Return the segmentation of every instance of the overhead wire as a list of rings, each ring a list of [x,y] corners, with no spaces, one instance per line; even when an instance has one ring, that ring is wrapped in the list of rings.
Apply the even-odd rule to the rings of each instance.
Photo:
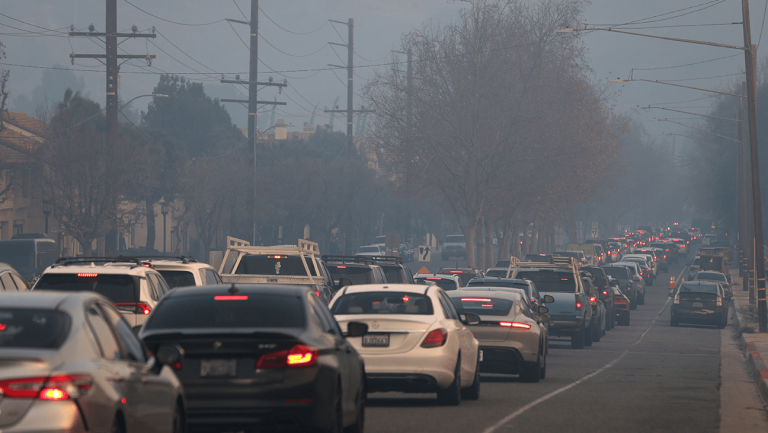
[[[278,48],[270,42],[259,33],[259,35],[264,42],[265,42],[274,49],[279,52],[285,55],[292,57],[300,58],[309,57],[318,53],[322,50],[328,46],[328,44],[327,43],[323,45],[317,50],[311,53],[304,55],[297,55],[288,53]]]
[[[192,27],[201,26],[206,26],[216,24],[225,21],[225,19],[221,19],[216,21],[205,23],[185,23],[174,21],[167,19],[161,17],[151,13],[135,5],[128,0],[123,0],[128,4],[142,12],[146,14],[162,21],[178,25],[187,26],[194,26]]]
[[[68,33],[66,32],[62,32],[58,30],[51,29],[44,27],[39,26],[22,20],[18,19],[2,13],[0,13],[0,16],[2,16],[10,19],[17,22],[25,24],[29,26],[37,28],[51,32],[61,33],[64,35],[68,35]],[[25,31],[27,30],[20,29],[16,29],[19,30]]]
[[[711,62],[719,60],[731,58],[743,55],[740,53],[735,54],[731,55],[708,60],[691,63],[681,65],[669,66],[665,67],[643,68],[633,68],[633,70],[654,70],[671,69],[684,67],[697,65]]]
[[[764,9],[764,12],[761,27],[760,34],[757,46],[758,46],[758,50],[761,41],[764,27],[766,19],[766,12],[768,12],[768,0],[766,0],[766,5]]]
[[[720,78],[739,75],[744,75],[744,73],[739,73],[727,74],[723,75],[706,77],[691,78],[681,79],[673,79],[669,80],[661,79],[655,81],[664,82],[668,82],[689,81],[702,80]]]
[[[245,14],[239,6],[236,1],[237,0],[233,0],[233,2],[237,8],[240,12],[244,19],[250,23],[250,19]]]
[[[276,22],[259,6],[259,11],[270,21],[276,26],[285,32],[290,33],[296,35],[308,35],[316,32],[323,28],[329,22],[325,22],[319,27],[314,30],[307,32],[295,32],[287,29],[281,26]]]
[[[619,24],[611,23],[604,23],[592,24],[590,25],[598,26],[621,27],[633,24],[646,24],[656,22],[665,21],[671,19],[677,18],[701,11],[725,2],[725,0],[710,0],[710,1],[691,6],[684,8],[671,11],[632,21]],[[685,11],[701,7],[701,8],[694,11],[687,12],[683,14],[658,20],[654,20],[652,19]]]

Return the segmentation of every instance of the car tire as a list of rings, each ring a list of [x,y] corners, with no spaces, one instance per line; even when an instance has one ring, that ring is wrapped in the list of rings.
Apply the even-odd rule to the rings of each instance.
[[[627,312],[626,314],[622,315],[620,319],[619,320],[619,326],[629,326],[630,324],[630,314]]]
[[[523,361],[521,366],[520,379],[525,382],[532,383],[538,383],[541,378],[541,368],[540,355],[535,362],[527,362]]]
[[[112,425],[110,429],[110,433],[125,433],[125,426],[120,415],[121,414],[115,414]]]
[[[478,400],[480,395],[480,376],[479,371],[480,363],[479,352],[478,355],[478,359],[475,372],[473,384],[468,388],[462,389],[461,394],[461,398],[467,400]]]
[[[672,327],[676,327],[679,326],[679,322],[677,318],[673,315],[672,315],[670,320],[670,324]]]
[[[592,346],[593,342],[593,333],[594,335],[593,328],[597,325],[595,324],[590,324],[590,327],[585,329],[584,332],[585,337],[584,338],[584,345],[588,347]]]
[[[599,326],[599,322],[592,326],[593,330],[592,335],[592,341],[594,342],[598,342],[601,340],[602,336],[602,328],[603,327]]]
[[[637,305],[644,305],[644,292],[639,298],[637,302]]]
[[[585,335],[583,323],[579,330],[573,334],[572,333],[571,340],[571,347],[574,349],[583,349],[585,345]]]
[[[636,310],[637,308],[637,299],[636,296],[634,300],[630,300],[630,310]]]
[[[186,431],[185,426],[184,413],[183,409],[180,404],[177,404],[174,411],[173,420],[173,428],[172,433],[185,433]]]
[[[440,404],[447,406],[458,406],[461,400],[460,371],[461,355],[459,354],[453,381],[449,387],[445,390],[438,390],[437,397]]]
[[[546,378],[547,357],[547,356],[546,352],[545,350],[543,361],[543,365],[540,371],[540,378],[542,379]]]

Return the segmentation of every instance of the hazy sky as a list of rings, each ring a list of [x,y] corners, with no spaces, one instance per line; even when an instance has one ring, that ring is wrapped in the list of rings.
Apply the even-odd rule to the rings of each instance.
[[[447,23],[467,3],[443,0],[260,0],[260,78],[288,79],[289,87],[279,96],[275,87],[262,90],[259,100],[276,98],[289,104],[278,109],[276,117],[299,126],[308,121],[315,105],[319,105],[315,124],[329,121],[321,109],[340,97],[339,108],[346,108],[346,71],[319,70],[330,64],[346,64],[346,48],[330,46],[327,42],[345,43],[348,26],[328,22],[355,19],[355,87],[358,92],[377,64],[390,60],[401,34],[430,19]],[[188,0],[181,2],[161,2],[150,0],[118,0],[118,30],[127,32],[134,24],[142,31],[155,27],[159,34],[155,40],[133,39],[120,44],[120,48],[131,54],[156,54],[150,68],[142,61],[131,61],[121,67],[121,99],[126,100],[151,92],[161,72],[173,72],[204,83],[208,93],[217,97],[244,98],[246,89],[217,83],[222,74],[248,76],[248,26],[220,21],[226,18],[245,20],[239,9],[249,16],[250,2],[246,0]],[[72,68],[79,78],[83,78],[88,95],[104,105],[104,67],[96,61],[79,59],[73,67],[70,63],[69,53],[104,53],[99,44],[86,38],[69,38],[63,33],[50,33],[34,26],[66,32],[69,25],[85,31],[90,23],[99,31],[104,32],[105,10],[104,0],[3,0],[0,15],[0,39],[8,48],[4,67],[11,70],[11,108],[20,95],[31,96],[42,81],[42,69],[9,65]],[[580,36],[590,51],[595,81],[628,77],[634,67],[634,77],[656,80],[688,80],[675,82],[695,87],[724,90],[743,79],[744,57],[741,51],[603,32],[594,32]],[[628,31],[742,46],[742,26],[730,24],[742,22],[740,0],[595,0],[585,6],[584,22],[596,25],[615,25],[645,20],[621,27]],[[617,110],[638,116],[652,134],[691,132],[684,127],[669,122],[650,122],[652,118],[673,118],[682,123],[696,123],[696,117],[659,110],[629,110],[636,105],[657,105],[704,114],[710,102],[708,93],[651,83],[635,82],[615,85]],[[752,0],[753,43],[758,44],[766,2]],[[236,104],[226,104],[237,125],[245,126],[246,110]],[[149,98],[134,101],[132,108],[145,108]],[[49,101],[60,100],[64,89],[60,95],[48,95]],[[707,62],[681,68],[674,66],[700,62]],[[344,128],[337,116],[336,129]],[[359,109],[360,98],[354,103]],[[211,25],[181,25],[175,23]]]

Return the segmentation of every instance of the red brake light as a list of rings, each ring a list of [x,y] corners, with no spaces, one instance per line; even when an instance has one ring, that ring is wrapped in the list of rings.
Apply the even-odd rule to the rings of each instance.
[[[233,295],[235,296],[227,295],[221,295],[219,296],[215,296],[214,299],[216,301],[237,301],[248,300],[248,296],[246,295]]]
[[[490,302],[493,300],[486,298],[461,298],[461,301],[476,302]]]
[[[590,302],[592,303],[596,303],[596,298],[597,297],[593,296],[591,297],[590,298]]]
[[[442,278],[438,277],[428,277],[425,279],[430,280],[442,280]]]
[[[409,297],[408,295],[404,295],[402,299],[404,303],[408,303],[410,298]]]
[[[115,303],[116,308],[121,311],[132,312],[138,314],[149,315],[151,311],[151,307],[147,304],[143,302],[139,302],[137,303]]]
[[[581,309],[582,307],[581,299],[579,295],[576,295],[576,309]]]
[[[421,346],[426,348],[439,347],[443,346],[447,340],[447,331],[442,328],[431,331],[424,340]]]
[[[346,269],[347,267],[342,265],[340,265],[336,267],[338,268],[336,269]]]
[[[499,325],[503,327],[510,327],[519,329],[528,330],[532,327],[532,326],[524,323],[514,322],[499,322]]]
[[[0,323],[0,331],[2,331],[6,330],[7,325]]]
[[[546,257],[546,254],[539,254],[539,256],[544,257]]]
[[[96,273],[78,273],[77,276],[79,278],[93,278],[98,277],[98,274]]]
[[[317,297],[321,297],[321,293],[320,291],[316,291],[315,293]]]
[[[15,379],[0,381],[0,393],[5,398],[36,398],[55,401],[80,397],[89,390],[93,382],[91,377],[87,375],[65,375],[47,378],[43,377]]]
[[[449,271],[449,273],[463,273],[463,271],[459,270],[453,270]]]
[[[276,259],[285,259],[289,257],[285,255],[284,255],[268,255],[267,258]]]
[[[316,348],[301,344],[297,344],[289,350],[283,350],[262,355],[256,363],[256,368],[262,369],[285,368],[299,368],[312,366],[316,364],[319,352]]]
[[[601,292],[604,294],[602,295],[606,295],[609,293],[606,291]]]

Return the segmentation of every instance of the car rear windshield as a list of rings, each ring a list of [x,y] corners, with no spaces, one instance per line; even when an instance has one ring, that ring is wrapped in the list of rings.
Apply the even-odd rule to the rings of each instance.
[[[445,243],[465,243],[465,237],[462,235],[450,235],[445,237]]]
[[[551,260],[551,256],[547,255],[531,254],[529,254],[525,256],[523,261],[536,262],[544,262],[549,263]]]
[[[69,333],[71,322],[70,316],[64,312],[51,310],[39,309],[0,308],[0,348],[23,348],[46,349],[56,349],[60,347]]]
[[[695,292],[700,293],[718,293],[718,289],[716,284],[687,284],[683,283],[678,291],[681,293]]]
[[[473,313],[485,316],[508,316],[515,301],[501,298],[485,297],[470,297],[464,296],[462,297],[451,297],[451,299],[456,306],[460,314]]]
[[[701,256],[700,259],[700,265],[699,265],[702,270],[718,270],[722,269],[723,258],[718,256]]]
[[[234,295],[222,295],[206,294],[169,297],[159,304],[145,325],[145,329],[226,328],[304,328],[305,324],[304,306],[302,300],[294,296],[271,294],[240,294]]]
[[[165,280],[170,288],[174,288],[188,286],[196,286],[194,275],[188,271],[180,271],[162,270],[157,271],[162,275]]]
[[[390,265],[380,265],[384,271],[388,283],[399,283],[404,284],[408,283],[405,279],[405,275],[402,267],[398,266]]]
[[[373,252],[377,253],[381,251],[380,250],[377,246],[369,246],[365,247],[361,247],[358,249],[358,253],[369,253]]]
[[[507,273],[508,273],[508,269],[503,269],[505,270],[490,270],[485,273],[486,278],[487,277],[495,277],[502,278],[506,277]]]
[[[485,279],[482,280],[471,281],[468,283],[468,287],[476,286],[489,287],[505,287],[518,289],[522,289],[528,291],[529,287],[526,283],[515,283],[507,281],[496,281]]]
[[[623,267],[605,267],[604,270],[607,275],[616,279],[625,280],[629,278],[627,269]]]
[[[727,280],[724,274],[720,273],[710,272],[700,272],[696,275],[695,279],[700,280],[708,280],[723,281],[727,281]]]
[[[243,256],[234,274],[269,275],[307,276],[307,272],[300,256],[270,255],[249,255]],[[306,264],[311,276],[317,276],[311,258],[306,257]]]
[[[95,273],[49,274],[44,274],[34,287],[34,290],[80,291],[93,291],[106,297],[115,303],[134,303],[139,301],[139,278],[128,275],[104,274]]]
[[[374,283],[373,270],[368,267],[338,265],[336,266],[330,266],[328,269],[333,279],[338,282],[342,278],[346,278],[350,279],[352,285],[369,284]]]
[[[448,291],[455,290],[457,289],[457,285],[455,281],[451,279],[435,278],[437,279],[418,278],[414,280],[416,284],[427,285],[435,284],[442,289]]]
[[[564,272],[540,271],[521,271],[514,277],[520,279],[527,279],[533,282],[540,292],[576,292],[576,284],[574,280],[573,274]]]
[[[372,314],[395,314],[418,315],[430,315],[434,314],[432,303],[430,298],[422,294],[403,292],[365,292],[359,293],[345,294],[336,301],[331,309],[332,314],[337,315]]]

